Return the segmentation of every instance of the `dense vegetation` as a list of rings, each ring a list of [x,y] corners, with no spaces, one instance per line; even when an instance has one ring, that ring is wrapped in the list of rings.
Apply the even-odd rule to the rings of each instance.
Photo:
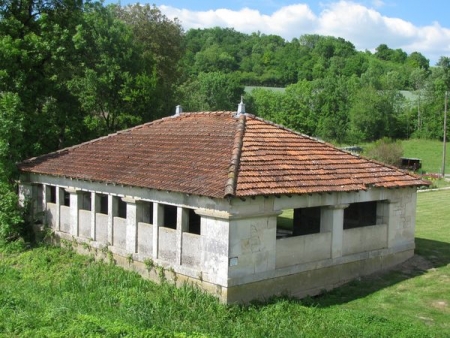
[[[416,138],[443,139],[443,124],[444,94],[450,87],[450,58],[443,56],[435,67],[430,67],[429,62],[420,52],[407,53],[381,44],[374,53],[356,50],[352,43],[341,38],[315,35],[301,35],[289,42],[276,35],[246,34],[225,28],[195,29],[184,32],[178,20],[169,20],[155,6],[137,5],[122,7],[89,0],[0,0],[0,191],[13,191],[17,175],[15,163],[23,159],[49,152],[112,132],[172,114],[176,105],[181,104],[185,111],[214,110],[235,110],[246,86],[277,86],[284,89],[279,91],[258,88],[246,93],[247,111],[298,131],[336,143],[353,143],[374,141],[384,137],[395,139]],[[15,238],[17,234],[12,229],[21,222],[16,216],[24,211],[14,209],[14,196],[10,195],[7,206],[0,208],[0,227],[10,219],[15,220],[15,226],[9,226],[7,238]],[[407,90],[410,97],[406,99],[400,90]]]
[[[413,261],[394,271],[361,279],[317,297],[298,300],[287,298],[276,298],[264,304],[255,303],[248,306],[224,306],[211,296],[206,295],[188,286],[178,289],[166,283],[160,286],[137,275],[107,263],[97,262],[91,257],[75,255],[71,245],[64,249],[42,246],[20,253],[0,251],[0,337],[249,337],[447,337],[450,329],[448,318],[450,311],[450,249],[450,215],[447,211],[448,205],[441,202],[450,198],[450,190],[418,194],[416,251],[420,256]]]

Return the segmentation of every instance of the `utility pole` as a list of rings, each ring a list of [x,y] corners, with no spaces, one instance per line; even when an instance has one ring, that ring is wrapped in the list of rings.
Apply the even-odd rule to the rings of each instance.
[[[447,109],[448,95],[448,91],[446,91],[445,94],[445,101],[444,120],[443,140],[443,149],[442,168],[442,177],[445,177],[445,173],[446,155],[446,139],[447,119]]]

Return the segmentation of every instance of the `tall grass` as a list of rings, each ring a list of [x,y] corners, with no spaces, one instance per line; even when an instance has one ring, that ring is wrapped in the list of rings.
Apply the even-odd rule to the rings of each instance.
[[[449,332],[450,274],[450,215],[442,201],[450,200],[450,191],[422,193],[418,196],[417,232],[417,251],[429,266],[421,266],[372,276],[349,284],[318,297],[296,300],[285,297],[272,299],[265,303],[256,303],[246,306],[227,306],[219,304],[216,299],[189,286],[178,289],[166,283],[159,285],[144,279],[135,273],[76,254],[72,250],[43,246],[21,253],[0,253],[0,337],[251,337],[443,337]]]
[[[402,141],[402,145],[404,150],[404,157],[420,158],[422,161],[422,171],[429,173],[441,173],[442,169],[443,149],[443,142],[435,140],[411,139]],[[450,174],[450,144],[447,143],[446,152],[446,174]]]

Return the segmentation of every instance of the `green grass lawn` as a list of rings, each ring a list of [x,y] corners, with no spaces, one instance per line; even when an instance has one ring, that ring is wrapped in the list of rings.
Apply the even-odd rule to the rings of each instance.
[[[450,190],[420,193],[418,197],[417,226],[417,255],[413,264],[405,265],[400,270],[372,276],[351,283],[320,296],[301,300],[285,298],[275,298],[264,304],[254,304],[247,306],[223,306],[215,299],[189,287],[177,289],[167,284],[159,285],[144,279],[136,274],[105,263],[95,262],[92,257],[80,256],[68,249],[41,246],[21,253],[0,253],[0,337],[298,337],[448,337],[450,333],[450,217],[449,209]]]
[[[443,145],[442,141],[430,140],[411,139],[402,141],[402,145],[404,150],[404,157],[420,158],[422,161],[422,171],[429,173],[441,173],[443,153]],[[450,144],[447,142],[446,153],[446,174],[450,174]]]

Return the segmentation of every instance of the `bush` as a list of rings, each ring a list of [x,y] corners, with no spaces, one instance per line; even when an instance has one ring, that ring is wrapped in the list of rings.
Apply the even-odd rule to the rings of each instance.
[[[0,182],[0,243],[8,243],[22,239],[29,239],[29,233],[26,228],[26,224],[24,220],[24,214],[25,208],[19,207],[18,195],[13,190],[11,186],[3,182]]]
[[[389,165],[399,166],[401,162],[401,158],[403,155],[403,147],[399,141],[394,141],[388,138],[383,138],[375,142],[375,143],[371,148],[367,150],[366,155],[371,158]]]

